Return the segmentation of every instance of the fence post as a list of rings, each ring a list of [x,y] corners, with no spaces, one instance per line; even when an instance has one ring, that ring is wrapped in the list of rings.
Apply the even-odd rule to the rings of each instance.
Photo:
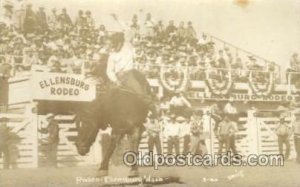
[[[255,115],[256,111],[253,109],[252,109],[248,111],[247,116],[247,126],[249,146],[249,153],[253,154],[257,154],[259,153],[258,142],[257,127],[257,119]]]
[[[291,95],[291,73],[289,72],[287,72],[287,82],[288,84],[287,95]]]
[[[32,131],[32,154],[33,160],[32,167],[37,168],[38,168],[39,158],[39,152],[38,145],[39,147],[38,138],[38,118],[37,114],[35,110],[37,106],[37,104],[32,101],[26,106],[26,108],[25,115],[28,116],[30,125],[29,123],[30,128]]]

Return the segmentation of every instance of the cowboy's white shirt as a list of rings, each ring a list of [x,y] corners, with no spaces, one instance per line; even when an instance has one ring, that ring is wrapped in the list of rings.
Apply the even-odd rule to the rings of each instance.
[[[133,61],[134,51],[132,45],[129,43],[125,43],[121,50],[122,51],[111,53],[108,60],[107,71],[107,75],[111,81],[115,82],[118,80],[116,74],[120,72],[122,72],[133,69],[134,67]]]

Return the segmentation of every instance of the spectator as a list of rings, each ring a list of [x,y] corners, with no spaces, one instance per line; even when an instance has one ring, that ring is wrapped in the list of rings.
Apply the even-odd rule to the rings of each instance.
[[[224,52],[223,50],[219,50],[219,55],[217,61],[215,61],[214,67],[219,68],[228,68],[227,61],[226,63]]]
[[[36,30],[37,24],[36,20],[36,16],[32,9],[32,5],[30,4],[28,4],[26,8],[26,11],[24,23],[24,32],[26,37],[28,35],[26,34],[34,33]]]
[[[30,48],[25,48],[24,51],[22,66],[21,68],[24,70],[30,70],[32,65],[41,64],[42,64],[38,57],[36,52],[31,48],[29,47]]]
[[[183,117],[182,117],[180,118],[179,118],[178,122],[180,125],[180,134],[181,132],[180,137],[184,138],[183,139],[183,149],[182,154],[187,154],[189,152],[190,148],[190,146],[189,145],[191,140],[190,139],[190,129],[191,129],[190,125],[191,125],[189,120],[188,120]]]
[[[165,32],[168,37],[172,34],[174,34],[177,30],[176,26],[174,25],[174,21],[172,20],[168,22],[170,23],[169,24],[166,29]]]
[[[47,125],[47,126],[48,127],[39,129],[39,133],[40,132],[44,134],[48,134],[48,138],[46,143],[47,149],[46,147],[47,166],[50,167],[57,167],[57,151],[59,140],[59,128],[58,123],[55,119],[55,116],[52,114],[50,113],[46,115]]]
[[[229,116],[225,116],[223,121],[221,121],[219,125],[218,132],[217,136],[219,141],[219,147],[218,154],[221,154],[224,146],[225,144],[226,152],[230,151],[230,149],[232,150],[233,154],[235,154],[237,153],[235,147],[235,138],[234,133],[238,131],[237,130],[236,123],[231,122],[228,117]]]
[[[86,17],[86,20],[88,28],[94,28],[95,24],[95,23],[94,19],[93,19],[90,11],[88,9],[85,13]]]
[[[296,161],[299,165],[300,163],[300,117],[299,110],[294,110],[293,113],[292,127],[294,138],[294,144],[296,152]]]
[[[185,112],[186,109],[191,107],[191,105],[189,101],[185,98],[182,92],[178,92],[171,98],[170,103],[170,111],[171,113],[176,115],[179,116],[184,116]]]
[[[20,31],[23,32],[24,23],[26,12],[26,8],[25,1],[23,0],[17,0],[14,7],[15,15],[14,14],[15,20],[15,28]]]
[[[146,31],[145,35],[149,37],[152,37],[154,33],[154,27],[155,25],[153,19],[152,21],[152,17],[150,13],[147,13],[145,23],[145,30],[146,28],[145,32]]]
[[[193,26],[191,20],[190,22],[189,20],[188,25],[186,29],[186,35],[187,41],[191,44],[192,44],[197,40],[194,40],[198,37],[197,36],[196,32]]]
[[[63,32],[65,34],[70,31],[72,26],[73,26],[72,21],[65,8],[64,9],[63,7],[62,12],[58,18],[58,20],[60,24],[60,28]]]
[[[212,141],[212,135],[214,127],[216,126],[215,123],[214,119],[211,117],[211,113],[209,109],[205,109],[207,110],[204,110],[202,120],[202,136],[205,143],[206,149],[208,154],[212,154],[213,150],[212,149],[212,144],[213,146],[211,139]]]
[[[7,64],[5,58],[0,56],[0,78],[3,77],[10,77],[12,68],[12,65],[8,63]]]
[[[285,116],[282,114],[278,123],[278,125],[276,129],[276,133],[278,137],[278,141],[279,153],[282,155],[284,155],[285,160],[289,160],[288,159],[290,155],[290,144],[289,139],[291,134],[291,130],[287,123],[286,119],[285,121]],[[286,146],[285,154],[283,154],[283,144],[287,145]]]
[[[191,154],[196,154],[200,152],[201,149],[202,153],[203,153],[204,150],[202,145],[204,144],[204,143],[201,136],[202,136],[203,129],[202,118],[202,111],[197,112],[199,113],[194,113],[191,117],[191,125],[190,129],[191,135],[191,143],[190,150]]]
[[[138,22],[138,17],[135,13],[132,18],[132,22],[131,27],[133,26],[134,27],[138,25],[139,25]]]
[[[50,30],[53,31],[54,31],[59,28],[58,16],[56,12],[56,9],[52,9],[52,10],[49,16],[48,17],[48,25]]]
[[[228,116],[231,121],[236,121],[238,112],[236,107],[235,107],[233,103],[233,99],[231,97],[228,102],[228,103],[225,104],[224,109],[224,115]]]
[[[154,29],[155,35],[157,37],[157,41],[163,42],[165,38],[165,28],[162,21],[160,20],[159,20]]]
[[[10,162],[9,147],[8,143],[9,139],[9,133],[10,129],[7,126],[8,118],[4,117],[0,117],[0,157],[3,157],[3,165],[4,169],[9,169]]]
[[[291,58],[290,61],[290,70],[295,72],[299,72],[300,70],[300,61],[299,57],[297,53],[294,53]]]
[[[75,20],[75,26],[76,26],[78,30],[80,30],[86,26],[87,25],[87,21],[83,14],[83,12],[84,11],[80,10],[79,9],[78,14]]]
[[[177,35],[180,39],[182,42],[185,38],[187,33],[186,32],[186,28],[184,27],[184,23],[185,22],[181,21],[177,30]]]
[[[52,55],[48,60],[47,64],[50,69],[50,72],[60,72],[62,71],[61,66],[61,57],[58,50],[55,50]]]
[[[150,116],[149,120],[148,121],[145,125],[146,127],[146,131],[148,134],[148,146],[149,152],[153,152],[154,146],[156,147],[157,154],[162,154],[161,140],[160,137],[161,128],[159,122],[153,117],[155,116]]]
[[[38,12],[36,13],[37,29],[37,30],[39,34],[43,34],[48,30],[47,17],[43,7],[40,7]]]
[[[172,154],[173,146],[175,149],[175,154],[178,155],[179,153],[179,142],[180,126],[178,122],[179,121],[181,121],[181,117],[176,117],[175,115],[171,115],[171,119],[170,120],[166,125],[164,130],[164,134],[166,138],[167,137],[168,150],[168,154]]]

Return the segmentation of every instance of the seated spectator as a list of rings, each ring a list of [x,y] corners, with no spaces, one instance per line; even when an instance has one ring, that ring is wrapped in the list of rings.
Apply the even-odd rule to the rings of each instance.
[[[80,10],[79,9],[78,14],[75,20],[75,23],[74,23],[77,28],[79,31],[87,25],[87,21],[85,16],[84,18],[83,12],[84,11]]]
[[[30,70],[32,65],[38,64],[42,64],[37,55],[37,53],[34,49],[30,48],[25,48],[24,50],[24,54],[23,58],[22,67],[23,70],[28,70],[26,71]]]
[[[172,20],[168,22],[170,23],[169,24],[166,28],[165,33],[167,36],[168,37],[169,37],[177,31],[177,29],[175,25],[174,26],[174,21]]]
[[[300,70],[300,61],[299,57],[297,53],[294,53],[291,58],[290,61],[290,71],[299,72]]]
[[[59,28],[58,16],[56,12],[56,11],[55,7],[54,10],[53,8],[49,16],[48,17],[48,25],[50,30],[53,31]]]
[[[221,69],[228,68],[228,65],[225,59],[224,51],[223,50],[219,50],[219,54],[218,58],[213,65],[215,68],[219,68]]]
[[[185,22],[181,21],[177,30],[177,35],[179,38],[182,43],[187,35],[186,29],[184,25],[184,23]]]
[[[155,35],[157,39],[157,41],[163,42],[165,38],[165,28],[162,21],[160,19],[156,25],[155,25],[154,29]]]
[[[24,22],[24,34],[26,35],[32,33],[34,33],[35,32],[37,27],[37,23],[36,16],[33,10],[32,9],[32,5],[30,4],[28,4],[26,8],[26,10]]]
[[[89,28],[93,28],[95,26],[95,22],[93,18],[92,17],[91,12],[88,10],[85,12],[87,25]]]
[[[10,77],[11,75],[12,65],[7,63],[6,64],[5,58],[0,56],[0,77]]]
[[[48,29],[47,17],[43,7],[39,7],[39,9],[37,13],[36,14],[37,30],[38,33],[40,34],[44,34]]]
[[[14,18],[15,22],[14,26],[16,30],[23,31],[24,22],[26,11],[26,2],[22,0],[17,0],[19,1],[15,1],[14,8],[14,15],[15,13]]]
[[[60,28],[64,33],[65,34],[70,31],[72,26],[73,26],[72,21],[65,8],[64,9],[63,7],[62,12],[59,16],[58,19],[60,26]]]
[[[61,66],[61,58],[59,54],[59,51],[55,50],[57,51],[53,51],[53,53],[51,57],[49,59],[47,63],[47,65],[49,68],[50,72],[60,72],[62,71]]]
[[[144,22],[145,28],[145,33],[146,31],[145,36],[148,37],[146,36],[151,37],[154,35],[154,28],[155,24],[154,21],[153,21],[150,13],[147,13],[145,23]]]
[[[195,30],[193,26],[191,21],[189,21],[186,29],[186,36],[189,41],[191,41],[196,38],[197,38],[197,35]]]
[[[208,53],[211,47],[211,42],[207,35],[206,35],[204,32],[198,40],[198,45],[199,51],[201,51],[207,53]]]
[[[135,13],[132,18],[132,22],[130,26],[133,27],[137,26],[138,24],[139,26],[138,21],[138,17]]]

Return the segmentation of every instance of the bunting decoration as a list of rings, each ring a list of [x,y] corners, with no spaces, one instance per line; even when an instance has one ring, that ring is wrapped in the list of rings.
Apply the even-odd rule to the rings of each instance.
[[[273,73],[270,72],[268,78],[265,75],[262,79],[261,77],[257,78],[258,74],[257,73],[255,77],[255,75],[252,71],[249,76],[249,86],[252,91],[255,95],[262,96],[267,96],[271,94],[274,89],[275,86],[274,81],[274,77]],[[257,79],[261,79],[260,81]]]
[[[169,91],[185,91],[187,87],[188,81],[188,68],[184,67],[180,67],[174,66],[175,67],[167,66],[162,66],[161,68],[160,75],[159,79],[161,84],[163,85],[163,87]]]
[[[207,76],[207,78],[205,81],[208,88],[211,93],[215,95],[228,95],[231,91],[232,90],[234,85],[232,79],[231,73],[230,71],[224,72],[224,71],[222,72],[218,70],[214,73],[216,73],[218,74],[214,77]]]

